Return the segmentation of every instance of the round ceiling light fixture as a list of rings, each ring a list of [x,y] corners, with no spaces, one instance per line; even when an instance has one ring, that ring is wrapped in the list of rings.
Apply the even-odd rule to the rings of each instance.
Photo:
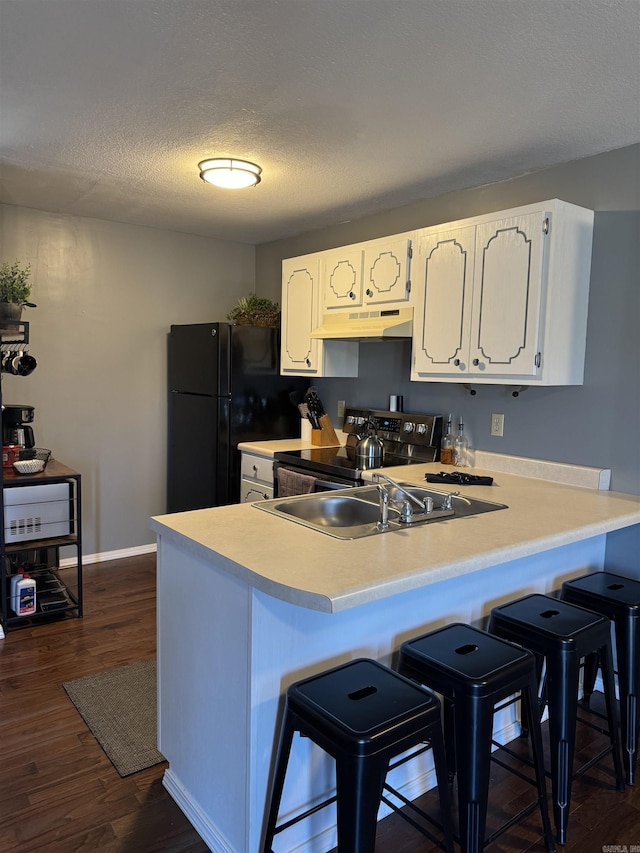
[[[233,158],[214,158],[201,161],[198,165],[201,179],[220,188],[239,189],[257,185],[261,179],[261,167],[251,162]]]

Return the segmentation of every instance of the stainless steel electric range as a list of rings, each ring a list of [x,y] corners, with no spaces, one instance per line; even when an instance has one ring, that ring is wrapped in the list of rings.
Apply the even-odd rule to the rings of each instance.
[[[274,457],[274,495],[278,496],[278,469],[284,469],[316,478],[315,491],[348,486],[362,485],[364,468],[356,456],[355,450],[359,435],[365,433],[367,421],[372,424],[384,445],[383,463],[380,468],[438,461],[443,424],[443,416],[430,414],[397,412],[358,408],[347,408],[342,430],[347,434],[347,443],[341,447],[319,447],[304,450],[277,452]]]

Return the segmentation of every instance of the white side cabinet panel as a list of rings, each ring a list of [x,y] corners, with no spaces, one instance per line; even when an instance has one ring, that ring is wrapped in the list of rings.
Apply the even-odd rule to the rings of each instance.
[[[593,217],[593,212],[556,200],[422,231],[419,239],[415,273],[420,293],[415,314],[411,379],[421,381],[463,381],[475,383],[560,385],[581,384],[583,376]]]

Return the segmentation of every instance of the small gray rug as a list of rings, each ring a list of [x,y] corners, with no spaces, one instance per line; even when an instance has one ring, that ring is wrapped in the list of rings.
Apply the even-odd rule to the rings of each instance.
[[[165,759],[157,749],[157,709],[156,705],[157,687],[156,658],[135,663],[62,684],[64,689],[120,775],[124,777],[152,766]]]

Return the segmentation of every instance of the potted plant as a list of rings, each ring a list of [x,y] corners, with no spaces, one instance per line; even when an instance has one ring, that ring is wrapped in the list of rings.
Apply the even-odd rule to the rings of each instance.
[[[279,304],[267,298],[259,297],[253,293],[248,296],[239,298],[236,305],[227,316],[228,320],[235,324],[277,328],[280,324],[280,313]]]
[[[36,307],[29,300],[31,293],[31,285],[29,278],[31,271],[30,263],[22,268],[17,260],[12,264],[5,262],[0,265],[0,321],[20,322],[23,306]]]

